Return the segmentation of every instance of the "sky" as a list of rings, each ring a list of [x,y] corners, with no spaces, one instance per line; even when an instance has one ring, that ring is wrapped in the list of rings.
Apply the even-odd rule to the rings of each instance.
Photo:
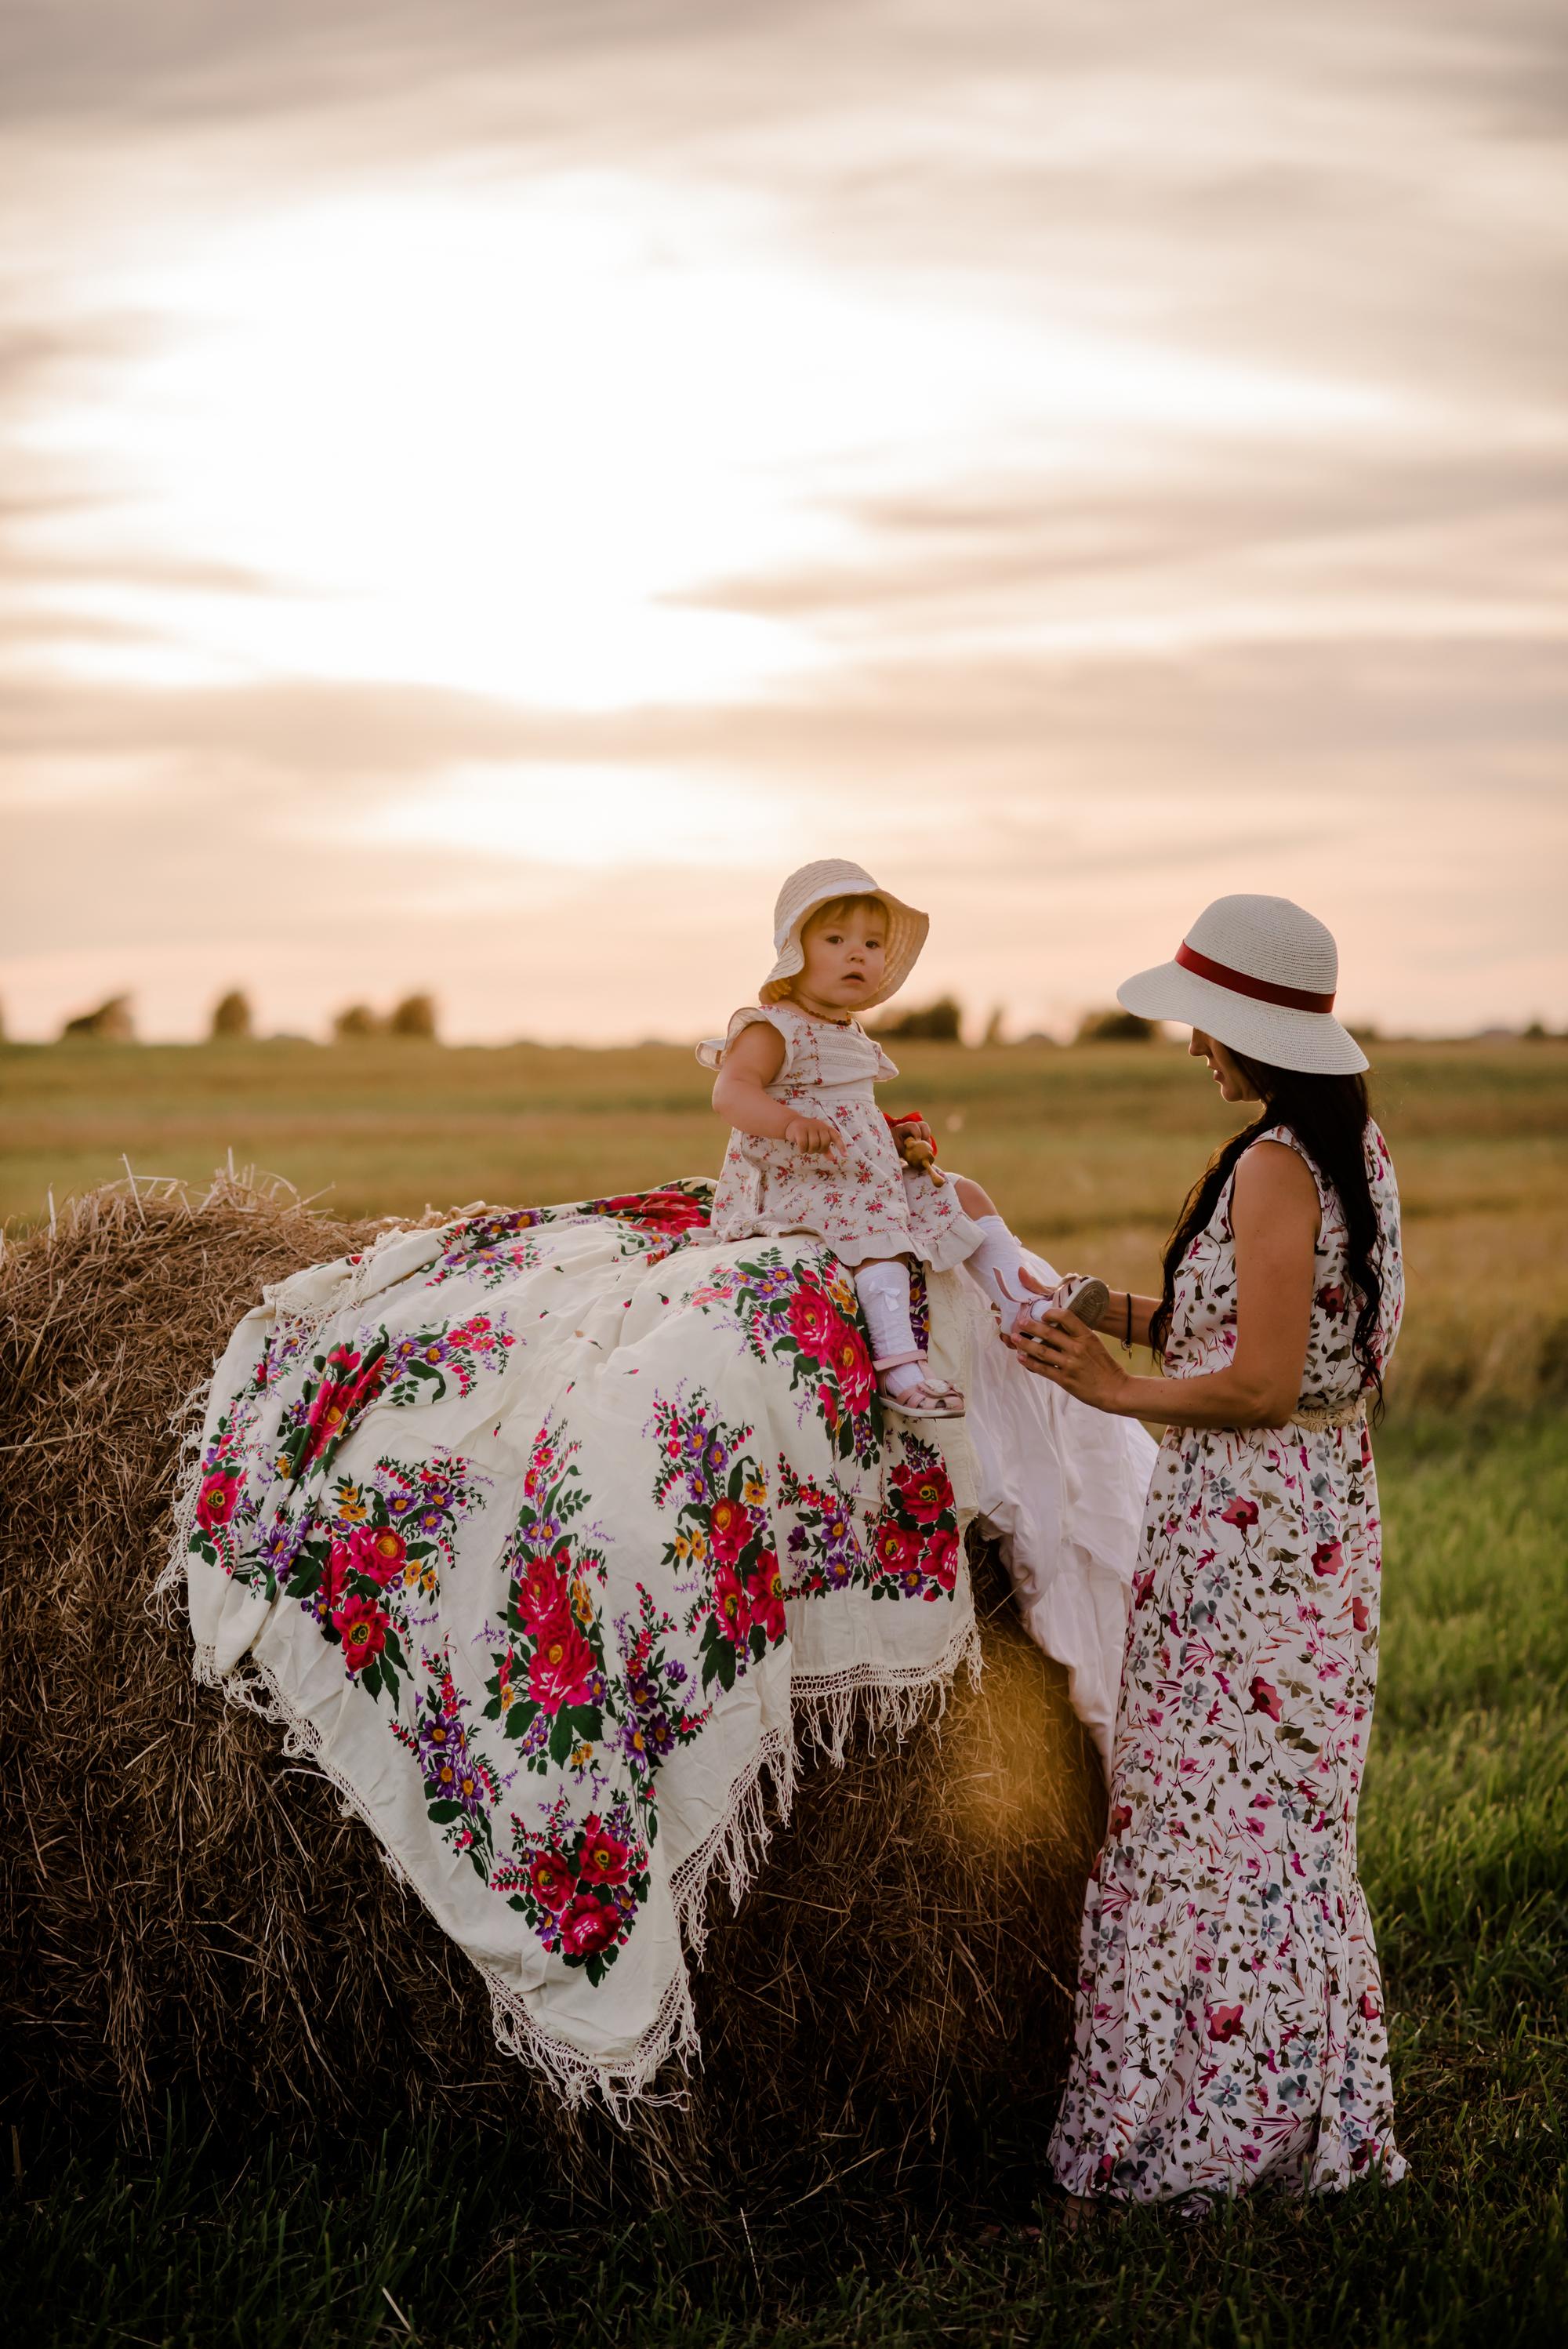
[[[956,992],[972,1019],[1064,1033],[1129,972],[1168,956],[1209,898],[1239,888],[1295,896],[1337,934],[1344,1014],[1402,1033],[1568,1019],[1568,29],[1545,0],[0,0],[0,1012],[24,1040],[125,988],[147,1038],[199,1036],[218,994],[243,987],[263,1030],[322,1034],[337,1006],[432,991],[452,1040],[623,1040],[712,1031],[767,974],[778,883],[809,858],[851,856],[933,916],[908,1002]]]

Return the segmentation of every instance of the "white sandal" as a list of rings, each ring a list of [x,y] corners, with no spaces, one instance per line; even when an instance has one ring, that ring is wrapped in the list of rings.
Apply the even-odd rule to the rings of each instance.
[[[951,1382],[923,1375],[918,1384],[900,1395],[889,1392],[881,1374],[894,1368],[920,1363],[925,1359],[915,1350],[881,1358],[873,1358],[872,1368],[878,1375],[878,1393],[884,1409],[892,1410],[914,1420],[950,1420],[965,1416],[966,1404],[963,1392]]]
[[[1059,1284],[1065,1293],[1055,1302],[1049,1298],[1031,1298],[1032,1309],[1025,1322],[1022,1334],[1032,1334],[1043,1314],[1052,1309],[1074,1316],[1088,1330],[1098,1330],[1109,1308],[1109,1291],[1105,1282],[1097,1277],[1086,1275],[1073,1282]]]

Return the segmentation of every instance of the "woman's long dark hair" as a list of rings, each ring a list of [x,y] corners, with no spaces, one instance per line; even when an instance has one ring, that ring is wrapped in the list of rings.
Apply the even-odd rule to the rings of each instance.
[[[1306,1074],[1255,1061],[1225,1048],[1263,1103],[1256,1119],[1222,1145],[1190,1194],[1164,1251],[1162,1295],[1151,1325],[1151,1342],[1161,1351],[1169,1338],[1178,1269],[1191,1243],[1207,1226],[1230,1174],[1247,1147],[1280,1126],[1294,1133],[1338,1196],[1347,1226],[1347,1273],[1360,1298],[1352,1342],[1364,1386],[1374,1390],[1373,1419],[1382,1418],[1383,1383],[1375,1345],[1383,1290],[1376,1262],[1379,1229],[1366,1161],[1365,1133],[1370,1112],[1364,1076]]]

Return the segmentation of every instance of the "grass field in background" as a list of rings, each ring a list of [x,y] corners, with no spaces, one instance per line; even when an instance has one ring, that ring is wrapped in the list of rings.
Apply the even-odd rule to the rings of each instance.
[[[1395,1150],[1406,1207],[1410,1309],[1377,1453],[1387,1537],[1382,1677],[1362,1822],[1362,1865],[1385,1964],[1406,2186],[1305,2205],[1261,2199],[1186,2226],[1163,2210],[1102,2219],[1069,2237],[1045,2209],[1041,2233],[985,2230],[995,2206],[1027,2207],[1029,2179],[976,2177],[969,2208],[892,2209],[872,2236],[838,2224],[830,2199],[707,2227],[673,2209],[605,2227],[551,2198],[531,2145],[438,2130],[286,2159],[265,2139],[204,2147],[177,2114],[150,2152],[71,2142],[66,2123],[22,2131],[22,2175],[0,2217],[0,2322],[32,2348],[229,2344],[235,2349],[700,2344],[1072,2344],[1072,2349],[1504,2349],[1561,2341],[1568,2296],[1568,1047],[1551,1045],[1390,1047],[1379,1054],[1376,1102]],[[0,1049],[0,1206],[21,1220],[131,1165],[200,1180],[229,1150],[354,1214],[599,1194],[716,1167],[723,1143],[695,1063],[672,1047],[603,1053],[373,1045]],[[1060,1262],[1148,1284],[1179,1198],[1230,1120],[1202,1071],[1173,1048],[913,1048],[887,1104],[926,1109],[950,1161],[988,1184],[1021,1230]]]
[[[726,1137],[707,1102],[710,1081],[687,1049],[451,1048],[388,1040],[323,1048],[304,1045],[0,1047],[0,1218],[37,1221],[47,1204],[133,1169],[201,1180],[226,1156],[280,1174],[342,1215],[418,1213],[428,1204],[536,1203],[644,1186],[675,1174],[717,1171]],[[1412,1314],[1395,1377],[1408,1406],[1482,1399],[1519,1407],[1568,1396],[1568,1044],[1556,1042],[1380,1047],[1374,1076],[1375,1102],[1395,1152],[1404,1201]],[[961,1048],[900,1045],[901,1079],[884,1088],[884,1106],[919,1106],[933,1119],[944,1158],[987,1185],[1021,1233],[1059,1263],[1148,1287],[1180,1199],[1232,1120],[1202,1069],[1174,1046]]]

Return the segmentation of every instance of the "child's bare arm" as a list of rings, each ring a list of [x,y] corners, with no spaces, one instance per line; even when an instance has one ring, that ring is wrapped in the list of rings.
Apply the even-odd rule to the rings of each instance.
[[[839,1149],[837,1131],[825,1121],[810,1119],[773,1100],[764,1088],[777,1080],[785,1058],[785,1042],[779,1030],[765,1021],[750,1023],[727,1050],[711,1094],[715,1111],[727,1123],[744,1133],[789,1142],[809,1154]]]

